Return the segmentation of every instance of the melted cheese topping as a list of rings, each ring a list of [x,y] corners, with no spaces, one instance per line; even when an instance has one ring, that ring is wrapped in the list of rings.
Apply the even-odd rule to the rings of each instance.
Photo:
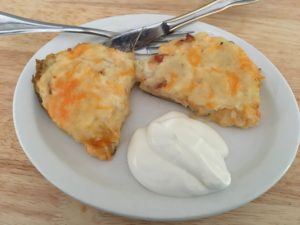
[[[199,33],[194,37],[190,35],[185,39],[181,40],[175,40],[162,45],[159,50],[159,55],[137,61],[137,78],[140,83],[140,88],[155,95],[170,99],[190,108],[199,115],[208,115],[211,119],[224,126],[252,127],[259,121],[260,115],[259,109],[260,99],[259,94],[260,84],[263,77],[259,70],[242,49],[233,43],[220,37],[211,37],[204,33]]]
[[[45,60],[38,63],[42,64],[42,70],[38,72],[39,80],[36,76],[36,90],[42,101],[42,105],[47,111],[52,120],[61,128],[71,135],[77,141],[84,144],[89,153],[101,159],[110,159],[119,141],[121,126],[128,113],[129,95],[135,79],[135,74],[134,55],[105,47],[99,44],[83,43],[71,49],[47,56]]]

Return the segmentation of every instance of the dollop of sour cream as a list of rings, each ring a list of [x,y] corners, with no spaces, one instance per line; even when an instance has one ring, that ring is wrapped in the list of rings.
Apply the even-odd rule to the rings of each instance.
[[[202,195],[221,190],[230,185],[231,181],[231,177],[224,160],[228,153],[228,147],[220,135],[207,125],[197,120],[192,119],[181,113],[175,112],[170,112],[166,114],[150,123],[146,128],[137,129],[131,139],[127,156],[130,170],[136,179],[144,186],[151,191],[168,196],[184,197]]]

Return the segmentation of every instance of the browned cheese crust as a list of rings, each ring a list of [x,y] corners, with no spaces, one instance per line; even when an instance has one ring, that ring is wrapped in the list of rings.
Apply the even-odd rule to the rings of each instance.
[[[41,104],[55,124],[69,134],[78,142],[84,144],[88,153],[102,160],[110,160],[119,142],[120,136],[120,129],[129,112],[129,97],[131,89],[135,81],[135,74],[134,55],[131,53],[126,53],[97,44],[86,43],[82,43],[71,49],[48,55],[45,59],[36,61],[36,73],[32,80],[36,92],[40,100]]]
[[[204,33],[200,33],[195,36],[188,35],[185,39],[172,41],[162,45],[159,49],[159,54],[137,61],[137,79],[140,84],[140,88],[147,92],[157,96],[169,99],[188,107],[199,116],[207,115],[212,120],[223,126],[235,126],[243,128],[251,127],[257,124],[260,118],[260,87],[263,77],[260,71],[243,50],[235,44],[220,37],[211,37]]]

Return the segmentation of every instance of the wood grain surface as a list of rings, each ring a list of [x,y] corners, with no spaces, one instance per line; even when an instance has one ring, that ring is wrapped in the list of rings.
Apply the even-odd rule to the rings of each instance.
[[[53,38],[56,34],[28,34],[16,36],[0,36],[0,43],[0,225],[44,225],[123,224],[130,225],[170,224],[129,219],[103,212],[87,206],[66,195],[49,183],[32,165],[21,149],[14,131],[12,115],[12,106],[13,94],[17,80],[24,66],[33,54],[48,41]],[[281,71],[289,83],[299,103],[300,91],[300,0],[279,1],[275,0],[261,0],[260,2],[248,6],[232,8],[219,14],[208,17],[202,21],[222,28],[243,38],[265,54]],[[77,25],[108,16],[137,13],[159,13],[177,15],[207,2],[202,0],[75,0],[0,0],[0,11],[4,11],[38,20]],[[189,224],[194,225],[211,224],[216,225],[223,224],[234,225],[247,224],[251,225],[262,224],[295,225],[300,223],[300,158],[299,154],[285,176],[273,187],[259,198],[233,211],[211,218],[186,222],[173,222],[173,224]]]

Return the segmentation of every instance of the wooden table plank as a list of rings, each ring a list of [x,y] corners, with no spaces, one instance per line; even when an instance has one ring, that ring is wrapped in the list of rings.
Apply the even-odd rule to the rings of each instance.
[[[90,224],[146,224],[169,224],[128,219],[100,211],[82,204],[58,190],[39,174],[24,154],[18,142],[14,131],[12,117],[12,101],[14,89],[20,73],[29,59],[38,49],[55,36],[54,34],[29,34],[17,36],[0,37],[0,180],[0,225],[58,225],[71,224],[75,225]],[[230,9],[219,14],[203,19],[203,21],[222,28],[239,36],[252,44],[266,55],[281,71],[289,83],[299,103],[300,99],[300,0],[277,1],[273,0],[263,0],[258,3],[248,6]],[[67,0],[63,1],[55,0],[0,0],[0,10],[35,19],[76,25],[108,16],[137,13],[159,13],[177,15],[208,1],[198,0],[183,1],[177,0],[81,0],[77,1]],[[237,225],[244,224],[300,224],[300,158],[299,154],[284,178],[266,193],[254,201],[236,210],[212,218],[187,222],[177,222],[171,224],[212,224],[216,225],[223,224]]]

